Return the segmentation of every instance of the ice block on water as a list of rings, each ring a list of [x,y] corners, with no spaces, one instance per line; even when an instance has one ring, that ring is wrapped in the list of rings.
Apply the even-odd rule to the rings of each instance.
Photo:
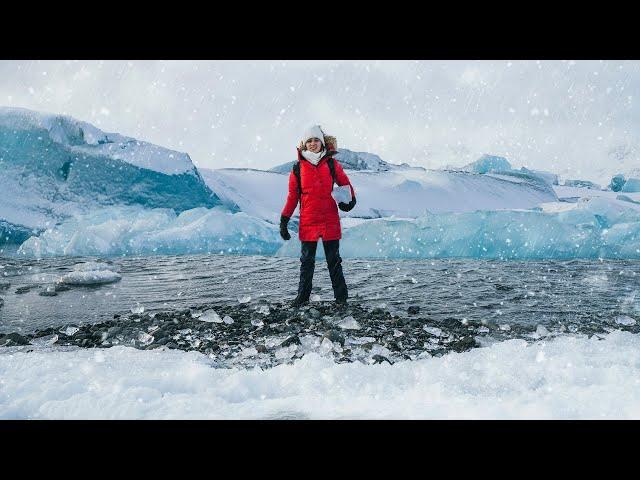
[[[351,189],[349,185],[339,186],[334,189],[331,194],[337,203],[347,203],[351,202],[352,198],[351,193]]]

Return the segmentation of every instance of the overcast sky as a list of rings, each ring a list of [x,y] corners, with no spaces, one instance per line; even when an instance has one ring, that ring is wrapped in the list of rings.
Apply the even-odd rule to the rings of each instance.
[[[598,178],[622,167],[609,152],[616,147],[629,146],[632,153],[623,161],[629,167],[639,134],[640,61],[531,61],[0,61],[0,104],[64,114],[92,123],[107,132],[116,132],[189,153],[196,166],[212,168],[233,167],[269,168],[293,159],[300,135],[309,124],[319,123],[327,133],[335,135],[341,148],[376,153],[387,161],[435,168],[446,165],[461,166],[485,153],[506,156],[513,166],[552,170],[569,178]]]

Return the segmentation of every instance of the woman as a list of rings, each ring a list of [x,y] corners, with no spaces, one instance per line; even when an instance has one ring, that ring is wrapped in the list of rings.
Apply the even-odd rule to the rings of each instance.
[[[336,143],[333,137],[325,136],[319,125],[314,125],[306,130],[298,148],[298,160],[289,176],[288,198],[281,213],[280,234],[285,241],[291,238],[286,227],[299,201],[300,205],[299,237],[301,242],[301,257],[300,278],[297,296],[293,302],[294,306],[299,306],[309,301],[315,264],[315,258],[318,239],[322,238],[323,246],[328,266],[336,304],[345,305],[348,295],[339,253],[339,241],[341,237],[341,227],[336,202],[331,194],[334,181],[340,186],[350,185],[352,199],[350,203],[339,203],[339,208],[344,211],[349,211],[354,207],[356,202],[354,189],[339,162],[332,157],[336,154]]]

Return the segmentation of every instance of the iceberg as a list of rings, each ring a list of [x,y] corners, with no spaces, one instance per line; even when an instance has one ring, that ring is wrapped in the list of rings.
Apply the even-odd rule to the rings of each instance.
[[[504,171],[509,171],[513,168],[506,158],[493,155],[485,154],[474,162],[461,167],[466,171],[479,174],[483,174],[491,172]]]
[[[498,259],[554,259],[587,258],[640,259],[640,207],[631,203],[599,197],[572,204],[554,202],[534,210],[510,210],[431,214],[416,218],[384,218],[367,220],[343,229],[340,251],[342,258],[443,258],[456,257]],[[292,239],[281,247],[275,255],[299,257],[300,241],[292,235]],[[324,257],[323,249],[318,249],[318,257]]]
[[[210,208],[221,205],[221,201],[204,182],[188,155],[115,133],[105,133],[89,123],[76,120],[68,116],[50,114],[19,108],[1,107],[0,112],[0,188],[3,197],[0,207],[0,220],[4,241],[20,242],[29,230],[43,230],[76,214],[85,213],[96,208],[113,205],[143,205],[149,208],[170,208],[180,212],[198,207]]]
[[[282,244],[278,227],[242,212],[230,212],[222,207],[209,209],[200,207],[177,214],[171,209],[148,209],[138,206],[115,206],[99,209],[85,214],[72,217],[54,228],[47,229],[38,237],[31,237],[19,246],[18,255],[40,258],[46,256],[68,255],[85,256],[94,256],[213,253],[256,254],[269,255],[275,253]]]

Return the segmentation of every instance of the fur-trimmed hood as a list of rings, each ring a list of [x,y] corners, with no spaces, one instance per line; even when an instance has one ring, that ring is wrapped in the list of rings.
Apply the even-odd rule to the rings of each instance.
[[[337,140],[335,136],[327,135],[325,133],[324,137],[325,143],[325,149],[328,151],[336,151],[337,153]],[[297,148],[301,151],[305,151],[306,149],[305,143],[301,140]]]

